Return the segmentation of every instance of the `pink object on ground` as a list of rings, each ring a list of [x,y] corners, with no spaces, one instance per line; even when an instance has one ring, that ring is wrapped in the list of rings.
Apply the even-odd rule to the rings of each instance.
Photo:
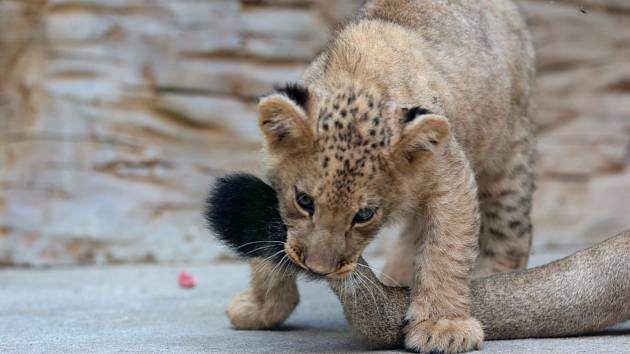
[[[184,271],[180,272],[180,273],[178,277],[178,282],[180,287],[190,289],[188,288],[193,288],[196,286],[197,282],[197,278],[194,276]]]

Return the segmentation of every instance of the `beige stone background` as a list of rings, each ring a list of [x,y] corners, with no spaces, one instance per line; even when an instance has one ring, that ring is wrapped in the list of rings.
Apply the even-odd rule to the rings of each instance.
[[[258,171],[260,136],[254,123],[256,97],[269,91],[273,83],[298,79],[309,60],[323,47],[331,27],[351,12],[361,1],[305,0],[0,0],[0,264],[33,266],[133,262],[199,262],[223,260],[225,251],[216,245],[204,229],[200,213],[205,192],[214,177],[233,170]],[[538,190],[534,202],[535,252],[544,248],[573,248],[591,244],[630,227],[630,2],[626,0],[520,1],[531,23],[538,55],[540,113],[537,117],[539,158]],[[382,241],[369,251],[377,254],[390,243]]]

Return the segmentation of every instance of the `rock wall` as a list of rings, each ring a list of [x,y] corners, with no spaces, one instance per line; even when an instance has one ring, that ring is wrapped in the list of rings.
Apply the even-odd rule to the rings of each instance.
[[[216,176],[232,170],[259,171],[259,138],[254,107],[258,96],[269,91],[274,83],[295,80],[326,41],[329,30],[359,5],[360,1],[292,0],[134,0],[3,0],[0,7],[0,264],[31,265],[136,262],[205,261],[222,259],[222,252],[204,231],[200,211],[207,186]],[[539,188],[534,203],[537,247],[589,244],[630,226],[630,4],[624,0],[554,1],[521,1],[530,21],[538,52],[540,110],[537,120],[539,135]]]

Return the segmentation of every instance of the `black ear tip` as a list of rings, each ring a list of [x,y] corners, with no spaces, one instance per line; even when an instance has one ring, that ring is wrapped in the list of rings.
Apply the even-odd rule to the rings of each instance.
[[[275,91],[286,96],[297,104],[303,108],[306,108],[309,98],[309,92],[307,88],[297,83],[288,83],[281,86],[274,86]]]
[[[418,106],[417,106],[407,109],[406,110],[404,119],[404,123],[408,123],[412,121],[417,117],[422,115],[431,114],[433,113],[425,108]]]

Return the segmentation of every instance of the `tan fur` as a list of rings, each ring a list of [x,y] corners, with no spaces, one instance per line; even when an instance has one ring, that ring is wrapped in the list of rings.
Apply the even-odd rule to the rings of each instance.
[[[303,107],[284,94],[273,94],[259,102],[260,126],[265,136],[269,179],[279,196],[282,217],[288,227],[286,254],[293,262],[312,271],[341,279],[354,271],[361,253],[383,225],[400,220],[408,225],[397,249],[414,249],[392,257],[384,269],[398,282],[412,287],[412,298],[406,315],[406,348],[416,351],[462,352],[479,347],[484,337],[479,322],[470,316],[469,283],[474,267],[477,277],[525,267],[531,242],[530,206],[533,187],[533,146],[530,97],[533,84],[533,53],[528,32],[515,6],[510,1],[380,0],[369,2],[356,19],[340,30],[325,51],[309,67],[302,80],[308,91],[308,100]],[[360,208],[375,208],[375,217],[365,224],[353,224],[353,219]],[[310,213],[296,203],[298,193],[310,194],[316,207]],[[261,311],[249,308],[260,329],[271,323]],[[259,298],[265,308],[281,302],[273,297]],[[251,293],[258,293],[268,285],[254,282]],[[232,313],[247,312],[235,308],[249,306],[237,301]],[[236,327],[257,328],[245,320],[246,326],[239,326],[232,316]],[[409,118],[409,112],[423,112]],[[428,111],[410,109],[418,106]]]
[[[613,325],[630,319],[630,264],[627,260],[630,253],[630,229],[599,244],[557,261],[531,269],[501,274],[474,280],[471,284],[471,315],[481,320],[487,339],[501,339],[573,336],[601,330]],[[354,330],[377,347],[399,347],[405,339],[400,323],[405,316],[410,299],[409,289],[400,287],[391,287],[383,285],[362,259],[361,264],[357,269],[358,276],[372,284],[371,293],[349,291],[352,287],[340,280],[329,280],[329,284],[341,302],[345,315]]]
[[[274,265],[256,259],[252,263],[252,287],[236,296],[228,306],[226,312],[233,326],[240,329],[275,328],[284,322],[299,303],[299,295],[294,276],[286,273],[283,277],[272,277]]]

